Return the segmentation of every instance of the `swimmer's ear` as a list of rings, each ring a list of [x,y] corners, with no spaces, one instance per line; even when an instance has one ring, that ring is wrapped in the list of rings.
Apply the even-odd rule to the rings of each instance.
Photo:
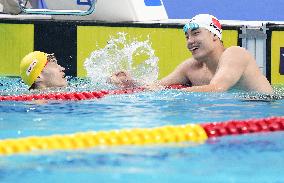
[[[38,76],[34,83],[33,83],[29,89],[30,90],[38,89],[43,88],[42,85],[42,78],[39,77],[41,76]]]
[[[41,72],[40,74],[37,78],[36,80],[37,82],[41,82],[43,77]]]

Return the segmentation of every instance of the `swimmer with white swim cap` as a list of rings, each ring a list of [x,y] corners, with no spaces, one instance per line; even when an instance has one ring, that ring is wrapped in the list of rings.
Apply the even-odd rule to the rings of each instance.
[[[237,46],[232,46],[228,48],[225,48],[222,41],[222,28],[221,24],[217,18],[208,14],[200,14],[195,16],[186,23],[183,29],[184,31],[188,50],[191,52],[192,56],[181,63],[174,71],[164,78],[146,87],[152,90],[164,88],[166,86],[175,84],[192,85],[183,89],[183,91],[196,92],[223,92],[235,87],[247,91],[259,92],[261,93],[272,94],[273,90],[268,80],[261,72],[253,56],[244,48]]]

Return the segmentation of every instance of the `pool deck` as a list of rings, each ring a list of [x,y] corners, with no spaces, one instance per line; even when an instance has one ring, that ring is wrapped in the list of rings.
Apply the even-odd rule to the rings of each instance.
[[[83,16],[65,16],[59,15],[61,16],[41,15],[24,15],[20,14],[20,15],[0,14],[0,20],[58,20],[65,21],[63,20],[70,21],[74,20],[87,21],[91,21],[100,23],[103,21],[95,21],[91,15],[82,17]],[[223,25],[234,26],[246,26],[257,27],[266,24],[284,25],[284,21],[253,21],[233,20],[220,20],[220,21]],[[158,23],[163,24],[184,24],[189,20],[187,19],[167,19],[165,20],[152,21],[134,22],[104,22],[107,23],[127,23],[127,24],[131,23],[135,24],[137,23],[142,24],[140,23],[150,24],[154,24]]]

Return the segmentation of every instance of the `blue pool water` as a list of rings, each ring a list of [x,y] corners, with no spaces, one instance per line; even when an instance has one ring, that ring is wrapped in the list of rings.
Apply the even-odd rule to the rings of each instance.
[[[177,182],[278,182],[283,182],[284,178],[282,173],[284,160],[283,156],[284,150],[283,137],[284,133],[274,133],[270,134],[266,134],[243,136],[226,137],[195,147],[188,146],[160,147],[131,147],[108,149],[101,150],[95,149],[87,151],[63,152],[52,153],[43,155],[16,156],[4,157],[0,158],[0,177],[1,182],[21,182],[25,183],[36,182],[69,182]]]
[[[209,140],[204,145],[184,144],[177,144],[141,147],[95,148],[90,150],[35,153],[23,155],[0,156],[0,182],[67,182],[118,182],[235,182],[284,182],[283,172],[284,168],[284,132],[279,132],[248,135],[223,137]],[[239,91],[232,91],[225,93],[210,94],[206,93],[186,93],[175,90],[166,90],[168,91],[147,92],[125,95],[110,95],[100,99],[80,101],[52,101],[42,104],[38,104],[34,102],[22,102],[10,101],[0,102],[0,139],[17,138],[28,136],[39,136],[57,134],[66,134],[78,132],[131,128],[145,128],[161,126],[170,124],[175,125],[191,123],[220,122],[234,119],[263,118],[273,116],[284,116],[284,100],[278,100],[270,102],[255,102],[242,100],[243,93]],[[18,78],[1,78],[0,95],[10,93],[28,93]],[[75,81],[67,91],[90,89],[84,81]],[[78,88],[82,85],[86,88]],[[283,87],[279,87],[281,92]]]

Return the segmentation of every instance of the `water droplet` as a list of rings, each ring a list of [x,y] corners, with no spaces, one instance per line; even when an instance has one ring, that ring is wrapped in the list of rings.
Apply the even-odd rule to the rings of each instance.
[[[158,57],[155,56],[155,52],[151,46],[150,37],[149,37],[144,41],[138,41],[137,38],[129,38],[126,33],[119,32],[116,36],[110,37],[105,47],[100,49],[94,50],[90,55],[90,57],[85,60],[84,65],[87,72],[87,77],[91,79],[91,81],[97,85],[97,88],[108,88],[113,87],[107,83],[107,79],[114,73],[118,71],[124,70],[130,73],[130,75],[142,85],[155,81],[158,77]]]

